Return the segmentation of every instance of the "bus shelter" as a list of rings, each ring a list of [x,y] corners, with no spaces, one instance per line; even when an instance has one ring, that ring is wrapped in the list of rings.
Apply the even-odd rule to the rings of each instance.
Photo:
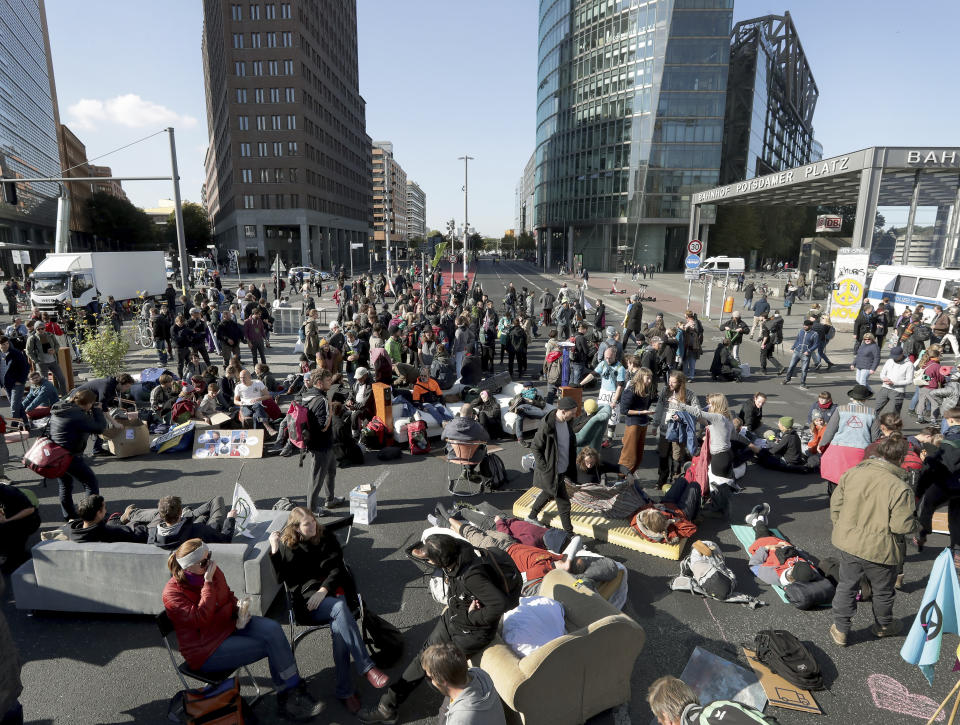
[[[867,269],[874,239],[876,215],[879,207],[903,207],[907,209],[906,224],[898,233],[893,262],[946,267],[957,266],[960,229],[960,147],[871,147],[786,170],[691,194],[689,238],[707,241],[710,227],[701,224],[702,208],[709,205],[808,206],[856,206],[856,213],[853,233],[848,247],[838,249],[830,307],[835,323],[852,322],[864,300]],[[917,213],[920,208],[935,210],[935,223],[921,227],[917,223]],[[917,260],[920,253],[926,260]]]

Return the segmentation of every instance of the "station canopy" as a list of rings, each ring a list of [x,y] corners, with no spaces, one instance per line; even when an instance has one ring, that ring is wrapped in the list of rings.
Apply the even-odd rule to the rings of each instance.
[[[696,236],[700,221],[700,207],[704,205],[728,205],[739,204],[773,206],[778,205],[828,206],[856,205],[857,213],[852,246],[870,248],[873,232],[873,220],[878,206],[936,207],[950,219],[948,235],[956,237],[960,202],[960,147],[871,147],[786,170],[694,193],[691,198],[691,235]]]

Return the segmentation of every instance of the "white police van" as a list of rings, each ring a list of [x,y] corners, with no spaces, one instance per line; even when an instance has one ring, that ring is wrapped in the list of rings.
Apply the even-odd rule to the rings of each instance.
[[[886,297],[893,303],[895,312],[898,316],[908,306],[913,310],[919,302],[924,305],[924,319],[929,321],[933,314],[933,305],[940,305],[945,309],[952,304],[953,297],[960,294],[960,269],[945,269],[933,267],[922,267],[898,265],[881,265],[876,268],[870,281],[866,300],[875,307]]]

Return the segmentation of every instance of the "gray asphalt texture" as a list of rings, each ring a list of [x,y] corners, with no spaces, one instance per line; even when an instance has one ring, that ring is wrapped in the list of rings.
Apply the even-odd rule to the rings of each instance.
[[[725,522],[706,519],[697,536],[718,542],[744,593],[761,597],[770,605],[753,611],[668,590],[667,583],[679,572],[677,563],[599,543],[589,546],[624,563],[629,569],[629,601],[624,611],[644,626],[647,642],[632,674],[632,696],[627,716],[630,722],[649,723],[652,715],[644,700],[647,686],[661,674],[679,675],[697,645],[747,668],[740,646],[764,628],[786,628],[801,638],[817,657],[830,689],[814,694],[825,714],[820,716],[767,707],[783,723],[915,723],[927,719],[907,714],[921,697],[940,703],[956,681],[952,672],[956,635],[946,635],[933,687],[898,655],[904,639],[875,640],[868,630],[873,621],[868,606],[861,605],[847,649],[838,649],[829,638],[830,610],[800,612],[782,601],[748,572],[747,556]],[[169,699],[180,687],[151,619],[132,616],[96,616],[17,611],[9,585],[2,605],[24,662],[22,699],[28,723],[164,723]],[[425,517],[439,500],[449,501],[446,464],[440,456],[404,456],[386,467],[368,453],[366,466],[340,470],[336,479],[339,494],[388,474],[379,492],[379,514],[373,525],[356,527],[346,552],[370,607],[404,630],[410,655],[416,652],[440,611],[420,570],[401,553],[426,527]],[[120,511],[129,503],[152,507],[160,495],[178,494],[187,502],[201,502],[215,495],[231,496],[239,462],[191,460],[186,453],[121,460],[92,459],[109,511]],[[751,466],[745,479],[746,492],[734,498],[731,519],[737,524],[755,503],[766,501],[772,505],[771,521],[794,542],[820,556],[834,554],[824,485],[817,476],[780,474]],[[758,389],[771,394],[766,411],[769,424],[785,413],[803,419],[818,390],[828,388],[841,401],[854,375],[842,365],[829,374],[810,373],[810,391],[781,386],[779,378],[755,376],[744,383],[713,383],[700,371],[710,363],[705,355],[693,388],[700,397],[714,390],[725,393],[736,410]],[[304,497],[308,471],[293,457],[248,461],[242,482],[263,509],[282,496]],[[313,693],[329,702],[320,722],[357,723],[336,700],[329,633],[311,635],[298,650],[298,663]],[[908,550],[905,590],[897,593],[895,613],[908,627],[918,609],[932,561],[948,542],[945,536],[933,535],[924,553]],[[541,275],[529,264],[485,261],[479,265],[479,281],[495,296],[505,283],[557,287],[556,277]],[[506,511],[529,485],[531,476],[520,472],[520,457],[527,451],[508,441],[501,455],[511,476],[505,490],[483,497]],[[56,487],[43,488],[27,470],[14,469],[10,477],[38,493],[45,529],[56,527],[59,516]],[[425,685],[402,707],[402,722],[433,722],[440,696]],[[651,282],[647,293],[674,301],[685,297],[686,287],[678,275],[664,275]],[[268,359],[276,373],[293,370],[293,336],[275,340]],[[881,704],[894,701],[898,712],[878,708],[867,682],[873,674],[885,675],[894,691],[879,698]],[[834,361],[849,364],[851,353],[850,335],[839,334],[829,350]],[[649,439],[640,479],[656,479],[655,439]],[[606,296],[610,319],[622,320],[623,299]],[[745,342],[741,355],[754,366],[759,362],[757,345]],[[357,678],[363,704],[374,704],[378,694]],[[265,661],[251,666],[263,687],[271,685]],[[132,355],[131,370],[153,364],[148,353]],[[277,599],[269,615],[285,623],[282,598]],[[542,358],[541,344],[531,353],[531,369],[537,369]],[[645,303],[645,319],[651,319],[662,303]],[[602,722],[625,721],[624,712],[597,718]],[[800,316],[789,319],[786,337],[796,330]],[[604,451],[604,457],[615,462],[619,446]],[[707,342],[719,337],[705,320]],[[666,319],[675,319],[678,310],[671,305]],[[108,581],[106,587],[123,587],[123,581]],[[272,722],[268,706],[258,708]],[[402,663],[389,672],[398,675]]]

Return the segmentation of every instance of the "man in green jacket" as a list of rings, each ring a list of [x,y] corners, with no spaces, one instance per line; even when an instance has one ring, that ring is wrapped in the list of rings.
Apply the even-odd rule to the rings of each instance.
[[[856,597],[861,577],[866,575],[873,589],[872,604],[875,622],[871,630],[876,637],[896,636],[902,630],[902,623],[892,618],[897,571],[902,565],[905,552],[905,537],[919,530],[919,522],[915,513],[915,496],[905,480],[906,473],[900,466],[908,449],[907,440],[899,433],[894,433],[879,442],[875,458],[865,460],[842,475],[830,501],[830,510],[833,526],[832,543],[840,552],[839,579],[832,605],[834,621],[830,629],[831,638],[839,646],[846,646],[852,618],[856,610]]]

